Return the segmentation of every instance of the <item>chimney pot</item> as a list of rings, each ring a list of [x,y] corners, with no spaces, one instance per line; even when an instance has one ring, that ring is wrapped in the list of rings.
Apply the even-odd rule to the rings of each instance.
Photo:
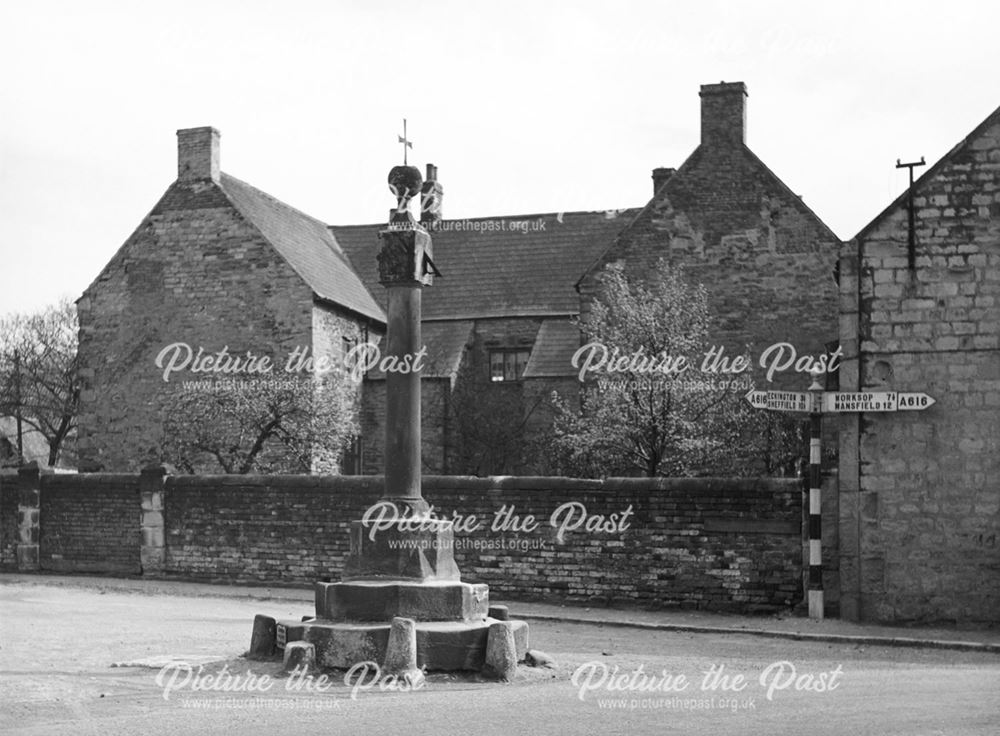
[[[177,130],[178,146],[178,181],[210,180],[218,182],[220,177],[220,132],[212,127],[193,128]]]
[[[744,82],[721,83],[702,85],[700,89],[701,105],[701,145],[714,147],[745,145],[746,111],[746,99],[748,95]]]

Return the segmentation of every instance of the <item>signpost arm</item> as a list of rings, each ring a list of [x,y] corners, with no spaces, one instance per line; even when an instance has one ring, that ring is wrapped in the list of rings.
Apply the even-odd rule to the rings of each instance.
[[[809,618],[823,620],[824,610],[824,596],[822,574],[822,545],[821,450],[823,387],[820,383],[820,374],[815,372],[810,390],[813,395],[812,410],[810,416],[810,464],[809,487],[809,583],[807,597]]]

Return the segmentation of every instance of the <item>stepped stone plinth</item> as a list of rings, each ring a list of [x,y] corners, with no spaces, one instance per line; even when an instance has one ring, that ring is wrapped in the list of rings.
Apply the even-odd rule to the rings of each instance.
[[[275,627],[277,649],[301,640],[315,646],[317,666],[332,668],[349,668],[358,663],[368,661],[380,664],[385,660],[392,620],[398,617],[413,620],[415,624],[418,667],[430,670],[481,670],[485,664],[489,627],[500,620],[490,616],[488,585],[464,583],[459,580],[419,580],[379,578],[366,580],[346,580],[335,583],[319,582],[315,584],[315,617],[305,620],[278,620]],[[518,661],[524,660],[528,649],[528,625],[522,621],[511,621]],[[362,549],[385,549],[377,546]]]

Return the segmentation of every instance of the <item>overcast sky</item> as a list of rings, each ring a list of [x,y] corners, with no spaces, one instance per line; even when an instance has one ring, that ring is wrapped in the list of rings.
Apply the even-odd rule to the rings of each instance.
[[[743,80],[749,88],[747,145],[842,238],[850,238],[906,187],[906,173],[893,168],[897,158],[937,160],[1000,104],[1000,3],[722,2],[363,2],[28,2],[5,2],[0,10],[0,312],[34,310],[63,296],[79,297],[176,176],[176,129],[210,124],[222,130],[222,169],[325,221],[341,225],[383,221],[392,202],[384,176],[401,157],[397,137],[405,115],[414,144],[410,163],[439,165],[446,219],[643,206],[651,194],[650,169],[681,164],[699,142],[699,84]]]

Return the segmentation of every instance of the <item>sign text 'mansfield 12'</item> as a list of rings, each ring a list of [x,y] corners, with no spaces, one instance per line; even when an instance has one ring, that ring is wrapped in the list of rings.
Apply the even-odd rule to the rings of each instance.
[[[823,396],[822,412],[890,412],[926,409],[936,402],[933,398],[924,393],[918,392],[825,392]]]

